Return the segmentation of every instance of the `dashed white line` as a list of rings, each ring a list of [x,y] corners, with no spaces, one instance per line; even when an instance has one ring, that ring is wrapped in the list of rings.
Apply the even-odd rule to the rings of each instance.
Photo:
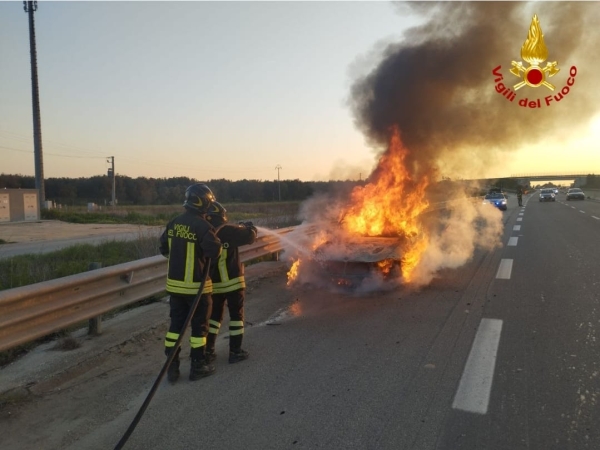
[[[519,221],[522,221],[523,219],[524,218],[520,217],[515,220]]]
[[[517,246],[518,241],[518,237],[510,237],[507,245],[510,246]]]
[[[495,319],[482,319],[474,340],[471,350],[466,363],[452,407],[461,410],[481,414],[487,413],[493,380],[496,359],[503,321]]]
[[[511,277],[512,267],[513,263],[513,259],[501,259],[499,267],[496,276],[497,279],[510,279]]]
[[[585,215],[585,211],[581,210],[579,210],[580,213],[584,213]]]
[[[522,212],[517,215],[522,216],[525,214]]]
[[[597,220],[600,220],[600,218],[599,218],[595,216],[590,216],[593,218]]]
[[[575,207],[571,206],[572,209],[577,209]]]
[[[514,225],[513,228],[514,231],[520,231],[521,227],[521,225]]]

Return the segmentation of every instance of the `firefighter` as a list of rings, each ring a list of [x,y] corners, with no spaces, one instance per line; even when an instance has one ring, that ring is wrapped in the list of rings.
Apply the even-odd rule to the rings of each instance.
[[[244,331],[244,311],[245,289],[244,266],[239,257],[239,246],[251,244],[257,239],[257,229],[250,221],[236,225],[227,223],[226,210],[220,203],[216,202],[211,205],[207,214],[207,219],[216,229],[217,236],[222,243],[223,249],[216,266],[211,269],[211,276],[213,283],[213,306],[212,313],[209,323],[209,332],[207,340],[207,358],[210,363],[216,359],[215,342],[223,320],[225,302],[227,302],[229,314],[229,363],[235,363],[248,359],[249,353],[241,348]]]
[[[170,324],[165,341],[165,352],[168,357],[181,333],[185,332],[183,328],[191,307],[200,287],[208,258],[216,262],[221,252],[221,243],[217,237],[213,228],[205,219],[207,211],[216,199],[212,192],[205,184],[195,184],[188,187],[185,193],[184,212],[169,222],[160,238],[160,253],[169,258],[166,290],[170,295]],[[214,373],[215,367],[207,362],[205,353],[208,330],[208,322],[211,313],[212,299],[212,281],[207,277],[197,308],[191,322],[190,351],[191,365],[189,379],[194,381]],[[167,375],[169,382],[174,383],[179,378],[180,372],[179,348],[169,368]]]

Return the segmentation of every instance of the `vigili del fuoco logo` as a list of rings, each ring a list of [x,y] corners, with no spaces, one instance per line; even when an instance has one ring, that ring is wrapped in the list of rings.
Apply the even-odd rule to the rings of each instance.
[[[530,65],[526,66],[522,61],[512,61],[510,73],[521,80],[512,86],[512,89],[501,82],[505,79],[501,73],[501,64],[493,69],[492,73],[495,77],[495,90],[512,103],[517,97],[517,91],[526,86],[535,89],[543,86],[554,93],[555,85],[548,81],[560,71],[557,61],[548,62],[542,68],[544,61],[548,60],[548,50],[544,42],[543,35],[538,17],[534,15],[532,19],[527,38],[521,49],[521,59]],[[539,108],[560,102],[570,91],[570,87],[574,86],[577,68],[573,65],[569,70],[569,76],[565,86],[559,91],[543,98],[531,99],[524,97],[517,102],[520,107]],[[527,94],[528,90],[523,90],[522,93]]]

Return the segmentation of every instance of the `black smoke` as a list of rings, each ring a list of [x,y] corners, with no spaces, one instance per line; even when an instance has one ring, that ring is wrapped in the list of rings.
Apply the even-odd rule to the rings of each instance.
[[[392,127],[398,127],[404,144],[409,150],[408,165],[412,175],[438,167],[440,163],[460,153],[463,161],[484,160],[499,150],[515,150],[525,143],[534,143],[541,138],[571,130],[575,126],[586,122],[599,109],[593,81],[600,66],[594,50],[600,42],[598,22],[599,10],[596,3],[576,2],[523,3],[519,2],[410,2],[397,6],[402,11],[427,15],[427,23],[406,31],[403,42],[389,45],[376,68],[353,84],[350,102],[357,125],[371,143],[380,147],[388,144]],[[520,80],[509,73],[512,60],[520,61],[520,49],[527,35],[533,14],[538,15],[549,52],[548,61],[557,61],[560,72],[549,80],[557,87],[553,93],[544,87],[534,88],[525,87],[517,92],[517,98],[512,104],[496,92],[492,70],[501,64],[505,85],[511,87]],[[577,65],[576,82],[571,91],[561,102],[536,110],[520,107],[515,103],[523,97],[535,99],[554,94],[566,84],[569,68]]]

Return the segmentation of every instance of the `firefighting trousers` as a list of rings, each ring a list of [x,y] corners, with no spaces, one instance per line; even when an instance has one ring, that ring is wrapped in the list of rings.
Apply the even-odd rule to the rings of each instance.
[[[229,324],[230,346],[230,350],[235,351],[239,350],[241,346],[244,330],[244,311],[245,289],[242,289],[234,291],[220,294],[213,294],[213,305],[212,312],[209,323],[209,333],[212,335],[218,335],[223,320],[225,303],[227,303],[230,319]]]
[[[203,359],[205,354],[206,339],[208,332],[208,322],[211,315],[212,303],[212,299],[210,294],[203,294],[200,299],[194,315],[191,320],[190,351],[190,355],[193,360]],[[191,296],[181,296],[172,294],[170,297],[170,316],[171,320],[165,341],[165,353],[169,355],[180,335],[186,331],[182,329],[189,313],[195,297]]]

